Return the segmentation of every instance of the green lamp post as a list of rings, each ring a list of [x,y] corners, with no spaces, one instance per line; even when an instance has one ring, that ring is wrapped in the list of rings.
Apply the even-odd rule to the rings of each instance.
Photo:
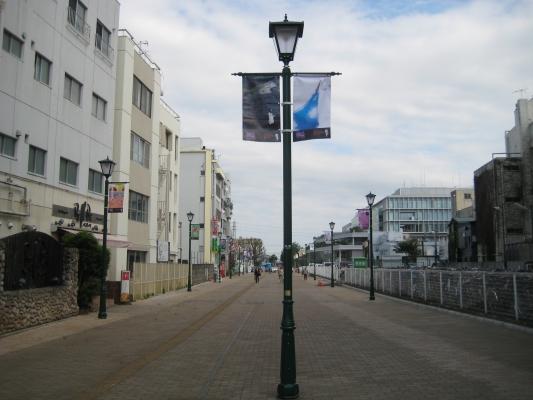
[[[283,314],[281,325],[282,337],[280,375],[280,382],[277,388],[278,397],[284,399],[293,399],[299,396],[299,387],[296,381],[296,369],[294,331],[295,325],[293,311],[292,288],[292,215],[291,148],[292,123],[291,102],[291,71],[288,64],[293,60],[298,40],[303,34],[304,23],[288,21],[286,14],[282,22],[269,22],[269,37],[274,39],[279,61],[283,62],[282,77],[282,83],[283,99],[282,103],[283,117],[283,198],[284,220],[284,281]]]

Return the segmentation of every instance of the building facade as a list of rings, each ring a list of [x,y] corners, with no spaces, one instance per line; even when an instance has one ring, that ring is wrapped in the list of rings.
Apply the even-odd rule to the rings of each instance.
[[[97,0],[84,3],[78,0],[13,1],[0,1],[0,33],[3,37],[0,58],[0,238],[26,229],[59,234],[67,230],[89,230],[100,238],[103,225],[103,178],[98,160],[113,156],[113,110],[115,106],[116,45],[119,14],[119,2],[114,0]]]
[[[233,204],[231,198],[231,181],[225,173],[215,155],[215,151],[204,146],[201,138],[182,138],[180,165],[182,173],[180,181],[180,215],[185,216],[189,211],[195,215],[192,224],[199,225],[199,239],[191,241],[191,258],[193,263],[223,264],[223,269],[228,265],[230,243],[232,236],[231,220],[233,211]],[[184,259],[188,259],[189,250],[188,243],[188,221],[182,221],[182,230],[184,234],[182,243]],[[223,245],[221,250],[219,244]]]
[[[433,260],[448,260],[448,224],[451,219],[452,208],[451,201],[451,193],[454,189],[448,188],[414,187],[412,188],[400,188],[391,195],[385,197],[374,205],[372,219],[374,232],[393,232],[402,233],[403,240],[413,238],[418,240],[420,244],[420,252],[427,257],[433,257]],[[376,256],[381,252],[379,246],[374,249]],[[386,242],[386,248],[390,247],[390,243]]]

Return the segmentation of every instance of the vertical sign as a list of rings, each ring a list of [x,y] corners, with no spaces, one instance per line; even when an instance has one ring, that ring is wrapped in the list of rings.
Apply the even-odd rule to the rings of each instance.
[[[124,303],[125,303],[129,302],[130,298],[129,297],[130,275],[130,271],[126,270],[122,270],[121,273],[121,290],[120,301]]]
[[[109,184],[108,201],[108,213],[122,213],[123,209],[125,185],[122,183]]]
[[[294,106],[293,119],[294,123],[293,142],[314,139],[327,139],[331,138],[330,106],[331,104],[331,79],[329,75],[308,75],[304,76],[295,76],[293,81],[294,83]]]
[[[243,140],[247,141],[270,142],[281,142],[280,127],[280,93],[279,76],[265,75],[255,75],[253,76],[243,76],[242,82],[243,86]]]

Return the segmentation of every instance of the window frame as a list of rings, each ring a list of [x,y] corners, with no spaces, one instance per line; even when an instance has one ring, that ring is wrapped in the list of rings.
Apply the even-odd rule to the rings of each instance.
[[[45,176],[46,172],[46,159],[47,151],[43,149],[33,145],[29,145],[28,158],[28,168],[27,172],[33,175],[37,175],[43,177]],[[42,160],[42,173],[35,170],[36,168],[37,152],[42,152],[43,155]],[[32,160],[32,149],[34,154],[33,157],[33,163]]]
[[[63,157],[60,157],[59,179],[59,183],[73,186],[77,186],[78,184],[78,178],[79,164],[73,161]],[[69,177],[69,167],[71,167],[74,166],[75,168],[75,183],[70,182],[68,181]],[[62,180],[62,163],[65,162],[65,180]]]
[[[152,109],[153,93],[135,74],[133,77],[132,104],[142,112],[150,118],[151,118],[152,114]]]
[[[110,30],[97,18],[97,22],[95,34],[95,47],[102,53],[108,57],[110,56],[111,43],[110,43],[112,35]],[[104,32],[108,36],[106,41],[105,38]],[[101,33],[98,33],[100,27]]]
[[[83,84],[69,74],[65,72],[64,87],[64,98],[69,101],[81,107],[82,100],[82,96]],[[74,101],[72,98],[73,97],[72,86],[73,82],[80,86],[79,87],[79,92],[78,96],[79,98],[79,102]],[[68,90],[69,94],[69,97],[66,96],[67,86],[67,80],[69,88]]]
[[[47,58],[40,53],[39,52],[35,52],[34,67],[34,80],[35,80],[48,86],[50,86],[52,66],[52,62]],[[47,81],[44,81],[40,79],[42,74],[41,75],[42,69],[42,62],[47,63],[48,68],[47,75]],[[38,61],[42,61],[39,64],[39,75],[38,72]]]
[[[107,101],[100,96],[93,92],[92,98],[91,111],[91,115],[99,120],[106,122],[107,120]],[[98,107],[100,103],[103,103],[103,116],[101,117],[98,115],[99,107]],[[95,106],[95,100],[96,102],[96,109]]]
[[[94,193],[102,195],[104,194],[104,177],[102,173],[96,170],[89,168],[88,181],[88,191]],[[95,189],[97,189],[94,184],[96,183],[95,177],[99,177],[99,185],[100,191]]]
[[[2,45],[2,49],[16,58],[22,61],[23,55],[24,40],[21,39],[16,35],[12,33],[7,29],[3,29]],[[13,42],[17,42],[20,46],[20,54],[16,54],[13,50]],[[7,49],[6,46],[6,37],[7,39]]]
[[[149,202],[149,197],[137,192],[131,190],[129,191],[128,208],[128,220],[134,221],[142,223],[148,223]]]
[[[10,158],[15,159],[17,139],[3,133],[0,133],[0,155],[5,157],[9,157]],[[5,152],[6,144],[6,140],[10,143],[12,143],[12,148],[13,150],[12,154]]]
[[[151,143],[147,141],[139,135],[132,131],[131,130],[130,149],[130,160],[135,162],[140,165],[146,168],[150,168],[150,161]]]

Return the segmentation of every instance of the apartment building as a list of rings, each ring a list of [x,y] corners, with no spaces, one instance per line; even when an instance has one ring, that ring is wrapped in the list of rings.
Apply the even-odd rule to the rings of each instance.
[[[121,29],[118,34],[116,99],[113,153],[113,158],[116,163],[113,181],[124,183],[125,198],[123,212],[110,214],[110,233],[128,243],[126,247],[116,246],[111,248],[111,261],[108,276],[109,281],[120,281],[120,270],[132,269],[134,262],[167,262],[177,260],[179,236],[178,221],[178,210],[180,127],[179,116],[161,97],[161,72],[159,67],[141,47],[127,30]]]
[[[231,223],[233,204],[231,200],[231,181],[225,173],[215,155],[215,151],[204,146],[201,138],[182,138],[180,169],[182,173],[180,181],[180,196],[179,213],[182,217],[183,241],[183,258],[188,260],[188,221],[183,219],[189,211],[195,215],[192,223],[200,225],[199,240],[192,240],[191,253],[193,263],[211,263],[219,265],[219,255],[218,250],[220,237],[224,245],[220,258],[224,265],[228,265],[229,250],[228,241],[232,237]]]
[[[0,53],[0,238],[26,230],[35,230],[59,235],[66,230],[89,230],[101,238],[103,215],[103,178],[98,160],[113,156],[113,110],[115,106],[116,45],[119,14],[119,2],[114,0],[45,0],[21,1],[0,1],[0,34],[3,38]]]

